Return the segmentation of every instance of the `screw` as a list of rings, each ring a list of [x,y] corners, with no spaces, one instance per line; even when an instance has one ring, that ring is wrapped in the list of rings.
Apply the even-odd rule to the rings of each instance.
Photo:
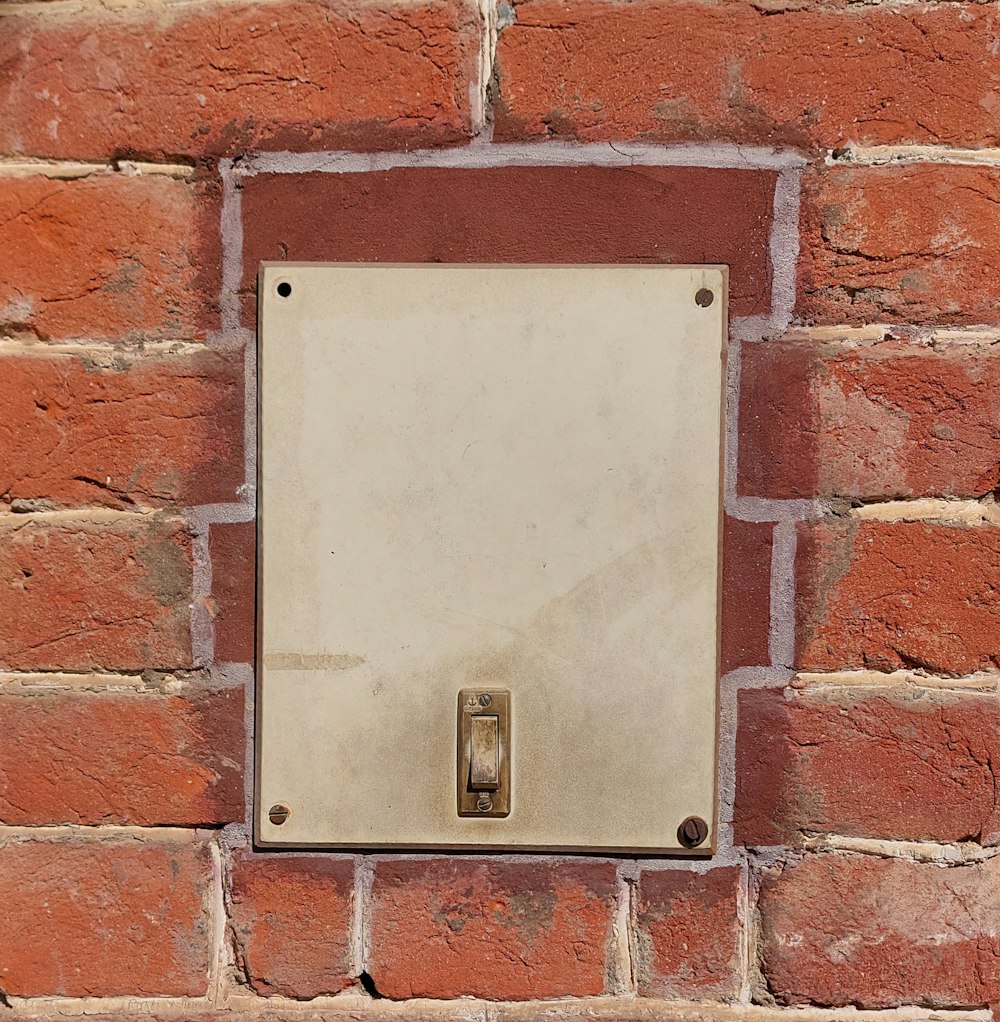
[[[704,842],[708,834],[708,825],[701,817],[691,816],[683,820],[678,829],[677,833],[680,844],[687,848],[695,848]]]
[[[288,818],[290,814],[290,809],[286,806],[282,804],[276,804],[269,808],[268,815],[269,821],[276,826],[282,825]]]
[[[493,803],[490,796],[485,794],[480,796],[477,802],[477,809],[481,812],[485,813],[491,811],[493,807]]]
[[[489,707],[492,702],[492,696],[488,693],[482,693],[479,697],[479,702],[482,707]]]
[[[701,288],[696,292],[695,299],[696,304],[700,307],[706,308],[712,305],[715,297],[713,290],[706,288]]]

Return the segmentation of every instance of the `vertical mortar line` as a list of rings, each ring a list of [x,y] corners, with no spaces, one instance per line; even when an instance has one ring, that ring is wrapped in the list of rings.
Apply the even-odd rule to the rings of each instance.
[[[752,917],[749,876],[749,865],[745,854],[740,857],[740,880],[737,895],[737,913],[740,927],[739,962],[740,985],[737,996],[737,1003],[750,1005],[752,994],[751,969],[751,933]]]
[[[226,916],[224,898],[224,871],[222,851],[218,840],[213,840],[210,845],[212,857],[213,894],[211,956],[208,981],[208,1000],[215,1007],[223,1000],[222,979],[224,964],[226,933]]]
[[[255,337],[248,337],[244,349],[244,483],[237,491],[238,498],[252,505],[256,505],[257,475],[258,409],[257,346]]]
[[[782,521],[775,524],[773,531],[771,567],[770,606],[770,619],[768,643],[768,651],[772,666],[778,668],[792,668],[795,656],[795,564],[797,544],[797,524],[792,521]]]
[[[769,247],[772,270],[771,305],[771,320],[776,331],[783,331],[792,319],[796,301],[796,276],[800,245],[799,233],[800,199],[802,168],[797,165],[780,169],[775,187],[772,224]]]
[[[478,7],[481,23],[478,81],[470,86],[472,109],[472,131],[474,140],[489,143],[492,137],[493,118],[489,95],[494,69],[498,32],[497,0],[478,0]]]
[[[631,935],[631,922],[632,900],[631,886],[623,864],[619,863],[616,868],[615,903],[611,926],[611,944],[608,967],[608,993],[615,995],[620,995],[634,992],[634,968],[632,960]]]
[[[256,766],[255,752],[256,744],[255,738],[256,716],[256,674],[253,664],[244,682],[244,726],[245,730],[244,799],[245,818],[242,827],[243,831],[249,838],[253,833],[255,805],[255,788]]]
[[[210,666],[214,661],[214,627],[208,606],[212,585],[212,569],[209,544],[210,525],[208,516],[199,508],[190,508],[184,512],[192,537],[192,595],[189,614],[190,620],[192,658],[196,667]]]
[[[234,172],[232,160],[224,159],[218,164],[223,190],[223,197],[220,221],[220,230],[222,253],[221,289],[219,303],[222,334],[227,338],[240,334],[239,289],[242,277],[243,237],[240,182],[240,177]]]
[[[369,856],[358,856],[355,860],[355,877],[351,934],[351,962],[353,974],[356,977],[369,971],[371,931],[371,896],[374,873],[374,862]]]

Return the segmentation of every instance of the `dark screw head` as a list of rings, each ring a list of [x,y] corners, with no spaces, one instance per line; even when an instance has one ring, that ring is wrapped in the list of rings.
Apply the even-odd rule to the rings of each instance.
[[[713,304],[715,296],[713,291],[708,288],[701,288],[696,292],[695,299],[696,304],[700,307],[707,308]]]
[[[282,825],[288,818],[290,814],[290,810],[287,806],[280,804],[271,806],[268,812],[268,816],[269,820],[273,825],[278,826]]]
[[[681,845],[687,848],[695,848],[704,842],[708,834],[708,824],[701,818],[694,815],[685,819],[678,828],[678,838]]]
[[[492,696],[488,693],[482,693],[479,697],[479,702],[481,706],[485,708],[490,706],[492,702]]]
[[[481,812],[488,812],[492,810],[493,804],[491,797],[488,795],[481,795],[477,801],[477,809]]]

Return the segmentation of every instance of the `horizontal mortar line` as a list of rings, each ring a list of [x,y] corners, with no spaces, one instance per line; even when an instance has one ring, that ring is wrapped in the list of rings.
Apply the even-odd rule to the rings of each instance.
[[[559,166],[582,165],[612,167],[649,166],[699,167],[713,169],[776,170],[805,166],[807,160],[796,151],[731,143],[678,143],[666,144],[545,142],[529,143],[484,143],[478,145],[397,152],[361,153],[346,151],[257,153],[220,164],[221,172],[239,177],[260,174],[332,173],[361,173],[420,167],[470,169],[509,166]]]
[[[6,670],[0,671],[0,694],[38,695],[73,692],[86,694],[118,692],[140,695],[208,694],[244,688],[245,678],[231,668],[244,666],[252,676],[251,665],[228,665],[230,669],[220,665],[217,672],[207,669],[186,674],[171,672],[155,672],[158,676],[157,681],[145,682],[141,674],[103,669],[86,672],[60,670],[52,671],[26,671]]]
[[[155,517],[181,519],[181,515],[174,509],[142,509],[138,508],[125,510],[99,507],[76,507],[51,510],[35,510],[22,512],[12,511],[0,511],[0,527],[20,527],[35,521],[60,521],[96,524],[104,524],[116,521],[147,520]]]
[[[868,502],[849,509],[847,517],[860,520],[887,522],[928,522],[944,524],[979,525],[990,526],[1000,525],[1000,508],[991,497],[983,500],[963,498],[927,497]]]
[[[971,842],[923,841],[858,837],[831,833],[827,834],[805,834],[802,847],[809,852],[848,852],[881,858],[902,859],[936,864],[960,866],[988,860],[1000,856],[1000,847],[990,847]]]
[[[886,342],[902,342],[911,344],[915,349],[937,345],[951,345],[990,346],[1000,344],[1000,325],[980,325],[964,327],[929,327],[916,325],[872,323],[863,326],[851,325],[833,325],[815,326],[789,325],[782,339],[818,342],[842,342],[846,344],[868,345]]]
[[[43,159],[0,157],[0,177],[23,177],[40,176],[62,179],[74,179],[104,174],[115,174],[123,176],[167,176],[181,178],[191,178],[196,171],[192,165],[179,163],[161,163],[125,160],[112,162],[66,161]],[[38,5],[39,12],[50,13],[49,8],[59,6],[59,0],[49,0]],[[0,11],[0,16],[12,13],[9,9]]]
[[[777,499],[729,494],[725,498],[725,513],[730,517],[744,521],[758,523],[800,522],[817,518],[832,513],[830,506],[820,499]]]
[[[210,504],[187,506],[180,511],[181,516],[193,524],[203,525],[222,524],[240,524],[252,522],[256,519],[256,508],[254,503],[247,501],[235,501]]]
[[[92,840],[113,839],[117,838],[182,844],[194,841],[205,842],[216,839],[222,827],[181,827],[169,825],[153,825],[147,826],[104,824],[62,824],[20,825],[0,825],[0,846],[9,841],[61,841],[76,838]]]
[[[774,688],[788,686],[796,673],[790,668],[766,665],[736,668],[722,675],[720,679],[720,686],[727,689],[766,688]]]
[[[827,155],[826,164],[832,166],[857,165],[871,165],[931,163],[961,165],[1000,166],[1000,148],[983,148],[979,149],[926,145],[884,145],[868,146],[848,145],[841,150],[837,150]]]
[[[210,349],[205,342],[187,339],[175,339],[152,341],[140,343],[117,343],[110,341],[82,338],[62,339],[57,342],[50,342],[9,335],[0,335],[0,356],[36,356],[40,357],[89,355],[106,360],[108,366],[112,367],[121,361],[138,362],[144,358],[198,354]]]
[[[957,677],[927,674],[905,670],[886,672],[871,670],[816,672],[798,671],[788,683],[789,689],[807,691],[822,689],[871,689],[876,690],[921,688],[971,694],[996,693],[1000,684],[1000,675],[983,672]]]
[[[154,1012],[158,1015],[179,1015],[201,1008],[213,1014],[222,1011],[248,1015],[289,1016],[309,1018],[325,1012],[332,1016],[383,1019],[431,1018],[461,1022],[472,1020],[484,1021],[563,1019],[575,1014],[589,1019],[646,1022],[678,1018],[732,1022],[776,1022],[795,1019],[805,1022],[923,1022],[931,1017],[952,1022],[990,1022],[989,1009],[931,1009],[914,1005],[887,1009],[825,1008],[809,1006],[779,1007],[706,1001],[689,1001],[639,997],[632,993],[513,1002],[484,1001],[479,999],[430,1000],[422,998],[394,1001],[348,993],[334,997],[321,996],[306,1002],[278,996],[265,998],[248,994],[230,994],[214,1004],[207,998],[122,996],[103,998],[31,998],[9,997],[14,1014],[89,1015],[112,1014],[125,1010]]]

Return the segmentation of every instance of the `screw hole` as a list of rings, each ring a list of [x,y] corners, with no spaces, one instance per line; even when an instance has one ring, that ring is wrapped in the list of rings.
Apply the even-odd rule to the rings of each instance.
[[[276,291],[281,298],[286,298],[290,296],[292,292],[292,286],[288,281],[283,281],[277,284]]]
[[[706,288],[701,288],[696,292],[695,299],[696,304],[700,307],[707,308],[713,304],[715,296],[713,290]]]

